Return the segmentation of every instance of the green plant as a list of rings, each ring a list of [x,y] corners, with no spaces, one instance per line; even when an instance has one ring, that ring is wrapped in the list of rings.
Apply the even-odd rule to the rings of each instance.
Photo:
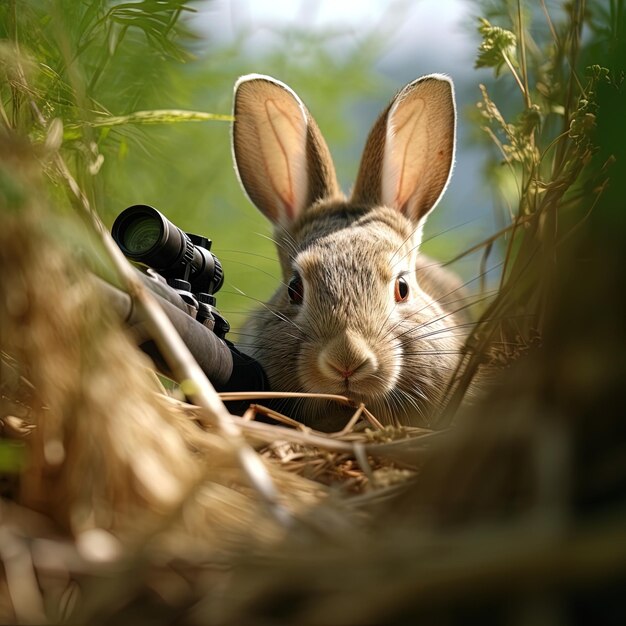
[[[475,67],[492,67],[499,80],[508,80],[517,94],[515,99],[501,97],[507,109],[504,114],[486,86],[481,84],[480,125],[497,151],[488,166],[503,229],[483,244],[487,257],[495,245],[500,245],[505,258],[498,295],[486,309],[468,341],[469,352],[456,392],[452,395],[445,420],[449,420],[482,360],[488,359],[494,364],[508,364],[533,345],[542,341],[547,310],[552,306],[556,285],[567,279],[559,262],[565,242],[583,226],[608,184],[613,155],[605,155],[603,162],[597,163],[598,146],[595,132],[598,113],[598,90],[604,85],[618,91],[623,85],[623,67],[604,67],[585,48],[583,29],[589,29],[599,38],[615,43],[619,34],[620,15],[624,14],[623,1],[612,2],[610,11],[601,10],[602,3],[586,3],[580,0],[564,4],[562,8],[549,10],[544,1],[538,8],[517,1],[497,4],[483,3],[487,13],[497,24],[481,17],[478,29],[482,39]],[[592,39],[587,48],[597,50],[598,39]]]

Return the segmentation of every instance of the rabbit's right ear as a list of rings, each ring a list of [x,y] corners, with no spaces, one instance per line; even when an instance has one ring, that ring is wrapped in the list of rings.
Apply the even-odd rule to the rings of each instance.
[[[334,167],[326,144],[315,122],[300,99],[288,86],[268,76],[252,74],[240,78],[235,85],[232,136],[233,155],[237,172],[242,185],[251,200],[272,222],[287,226],[307,207],[317,200],[337,195],[339,190]]]

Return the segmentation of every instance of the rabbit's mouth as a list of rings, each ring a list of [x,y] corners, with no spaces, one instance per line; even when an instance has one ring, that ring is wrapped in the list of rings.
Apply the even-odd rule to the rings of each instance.
[[[340,374],[330,377],[322,376],[318,373],[308,373],[301,377],[303,387],[306,392],[313,393],[335,394],[345,396],[356,404],[362,403],[367,404],[377,400],[388,393],[393,389],[393,382],[374,375],[353,380],[354,375],[348,376]]]
[[[367,340],[355,333],[345,333],[335,338],[316,350],[305,351],[302,355],[299,374],[303,386],[310,392],[339,394],[346,396],[355,402],[367,404],[387,394],[395,387],[400,373],[399,360],[390,355],[374,351]]]

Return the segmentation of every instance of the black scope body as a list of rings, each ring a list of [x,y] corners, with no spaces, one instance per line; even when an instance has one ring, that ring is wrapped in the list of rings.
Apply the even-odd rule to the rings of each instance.
[[[210,252],[212,241],[205,237],[184,232],[170,221],[155,208],[148,205],[138,204],[127,208],[118,215],[112,227],[112,236],[126,257],[134,261],[153,268],[166,278],[181,278],[189,282],[194,293],[206,293],[212,295],[221,289],[224,279],[224,272],[218,258]]]

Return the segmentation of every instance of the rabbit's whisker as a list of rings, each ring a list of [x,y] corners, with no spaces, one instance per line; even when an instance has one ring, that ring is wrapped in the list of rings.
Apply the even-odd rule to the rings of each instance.
[[[220,259],[229,264],[234,264],[247,266],[244,262],[240,261],[237,257],[241,255],[251,256],[274,262],[276,260],[274,256],[269,256],[254,252],[244,250],[226,249],[220,249]],[[248,267],[252,267],[258,270],[257,266],[248,266]],[[229,257],[230,254],[236,255],[233,257]]]
[[[297,242],[293,238],[289,232],[284,226],[279,226],[285,236],[283,242],[280,241],[274,237],[261,233],[256,233],[261,237],[273,243],[277,248],[286,252],[290,258],[294,258],[298,252]]]

